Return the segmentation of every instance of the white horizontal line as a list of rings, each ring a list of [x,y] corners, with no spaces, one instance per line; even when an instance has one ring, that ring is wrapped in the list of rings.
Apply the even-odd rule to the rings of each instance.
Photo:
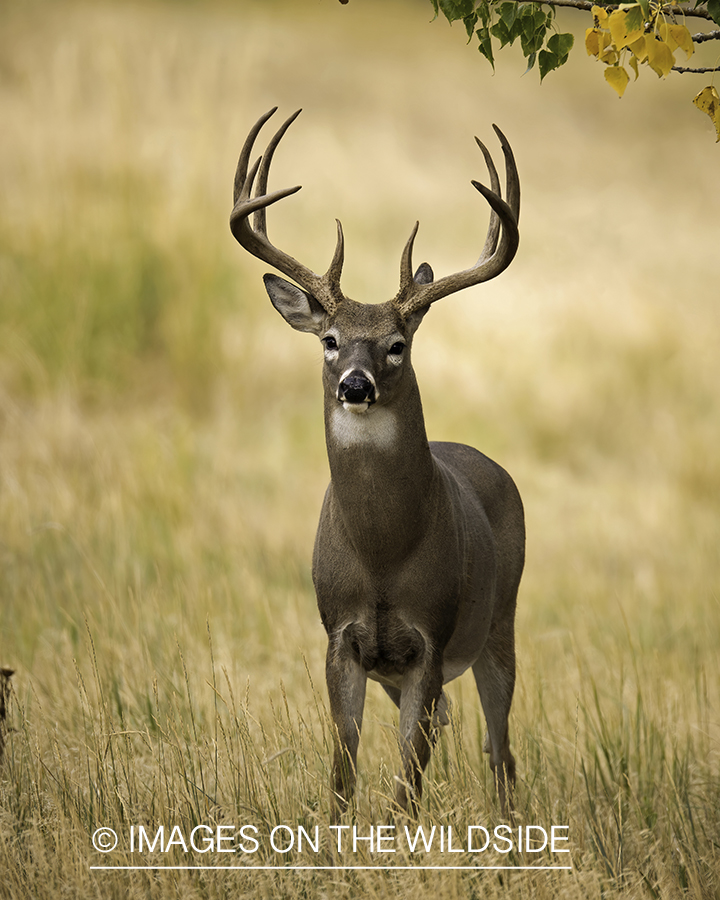
[[[129,866],[96,866],[90,866],[91,870],[231,870],[270,870],[274,871],[323,870],[462,870],[470,871],[489,870],[572,870],[572,865],[544,866],[454,866],[449,865],[441,866],[401,865],[387,866],[271,866],[254,865],[250,866],[229,865],[225,866],[196,865],[182,866],[155,866],[151,865]]]

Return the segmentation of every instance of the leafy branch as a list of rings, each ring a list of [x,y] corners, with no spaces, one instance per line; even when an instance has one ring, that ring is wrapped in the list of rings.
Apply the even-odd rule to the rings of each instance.
[[[641,66],[646,66],[663,79],[672,71],[682,74],[714,73],[720,71],[720,65],[694,68],[678,64],[675,54],[681,54],[680,63],[688,62],[697,44],[720,39],[720,29],[691,34],[684,22],[688,19],[702,19],[720,26],[720,0],[669,0],[639,0],[618,5],[590,2],[586,0],[430,0],[437,16],[442,12],[449,22],[463,21],[469,41],[476,39],[480,53],[495,67],[495,52],[519,41],[529,71],[537,64],[541,80],[550,72],[565,64],[574,45],[573,34],[559,32],[555,20],[557,8],[572,8],[591,13],[592,23],[585,33],[585,50],[605,66],[605,79],[621,98],[630,80],[629,68],[637,79]],[[712,83],[699,92],[693,101],[697,107],[711,117],[720,142],[720,97]]]

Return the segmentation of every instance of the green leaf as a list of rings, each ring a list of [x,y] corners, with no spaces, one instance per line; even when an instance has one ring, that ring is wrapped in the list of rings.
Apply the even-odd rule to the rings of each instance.
[[[508,32],[512,33],[518,14],[518,4],[515,2],[502,2],[496,9],[499,19],[503,21],[507,28]]]
[[[492,66],[494,72],[494,58],[492,48],[492,40],[489,29],[485,26],[477,30],[476,33],[479,43],[478,48],[480,53],[489,61]]]
[[[523,10],[527,8],[529,4],[520,5],[514,2],[503,2],[496,8],[500,16],[491,28],[491,32],[501,43],[501,48],[508,44],[513,44],[518,37],[522,38],[526,25],[527,14],[523,15]]]
[[[556,53],[544,49],[539,52],[538,57],[540,76],[541,82],[549,72],[559,67],[560,63],[560,60]]]
[[[527,58],[528,65],[524,73],[524,75],[528,73],[534,66],[536,61],[537,53],[531,53]]]
[[[468,38],[468,41],[472,39],[478,19],[478,16],[476,12],[474,12],[470,15],[465,17],[463,20]]]
[[[644,21],[648,21],[650,17],[650,4],[649,0],[639,0],[639,4],[642,14]]]
[[[547,43],[547,49],[540,50],[538,57],[541,82],[550,71],[558,68],[566,63],[568,58],[569,52],[572,48],[574,43],[574,38],[572,34],[566,33],[556,33],[551,36]]]
[[[527,4],[533,6],[531,14],[526,17],[527,22],[526,26],[529,31],[531,27],[534,33],[544,32],[552,26],[554,12],[551,7],[549,12],[544,12],[540,6],[535,4]]]
[[[511,36],[505,23],[503,20],[500,20],[490,27],[490,33],[499,40],[501,49],[508,44],[513,42],[514,38],[515,37]]]
[[[438,0],[440,8],[450,23],[462,19],[470,15],[474,12],[474,0]]]
[[[530,4],[525,4],[521,9],[522,27],[521,44],[524,55],[528,58],[532,53],[536,53],[544,46],[546,34],[552,19],[537,7],[525,13]]]
[[[549,24],[549,15],[543,11],[539,4],[530,3],[519,5],[518,14],[523,21],[525,30],[534,32],[540,28]]]
[[[560,61],[559,65],[564,64],[567,60],[568,55],[574,44],[574,36],[570,33],[556,33],[551,36],[547,43],[548,50],[556,54]]]
[[[715,24],[720,25],[720,0],[708,0],[707,5],[707,10]]]
[[[629,34],[644,27],[644,12],[639,2],[638,4],[625,9],[625,17],[626,31]]]
[[[491,12],[488,0],[482,0],[477,6],[476,10],[479,20],[485,26],[489,26],[491,19]]]

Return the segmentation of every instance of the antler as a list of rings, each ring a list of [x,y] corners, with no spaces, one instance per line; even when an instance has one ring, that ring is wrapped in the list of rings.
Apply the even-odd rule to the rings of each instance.
[[[297,111],[286,120],[271,139],[263,156],[259,158],[248,172],[249,162],[255,140],[263,125],[277,111],[275,107],[259,118],[250,131],[240,154],[234,182],[234,207],[230,217],[230,228],[237,241],[252,254],[290,277],[311,294],[329,314],[333,314],[343,299],[339,284],[344,258],[344,241],[341,223],[337,220],[337,243],[331,264],[325,275],[319,276],[288,254],[275,247],[268,239],[266,223],[266,210],[268,206],[301,190],[299,186],[266,193],[269,170],[273,155],[282,137],[301,111]],[[257,183],[253,197],[253,185],[257,177]],[[252,214],[254,219],[251,226],[249,218]]]
[[[472,185],[483,195],[491,207],[492,213],[484,247],[476,264],[471,268],[427,283],[426,271],[418,271],[418,281],[412,275],[412,251],[418,228],[416,224],[402,254],[401,265],[400,289],[393,301],[404,317],[448,295],[494,278],[508,267],[515,255],[519,242],[518,224],[520,201],[519,178],[513,154],[508,141],[497,126],[493,127],[500,140],[506,163],[506,186],[507,202],[502,199],[499,179],[489,151],[476,136],[475,140],[483,153],[489,172],[492,190],[473,180]],[[502,225],[502,237],[498,245]]]

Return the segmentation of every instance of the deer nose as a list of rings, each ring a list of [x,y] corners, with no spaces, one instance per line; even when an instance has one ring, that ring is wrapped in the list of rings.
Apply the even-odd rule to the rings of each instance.
[[[338,389],[338,399],[341,402],[354,403],[368,403],[370,404],[375,402],[375,388],[372,382],[360,371],[354,370],[344,377],[340,383]]]

